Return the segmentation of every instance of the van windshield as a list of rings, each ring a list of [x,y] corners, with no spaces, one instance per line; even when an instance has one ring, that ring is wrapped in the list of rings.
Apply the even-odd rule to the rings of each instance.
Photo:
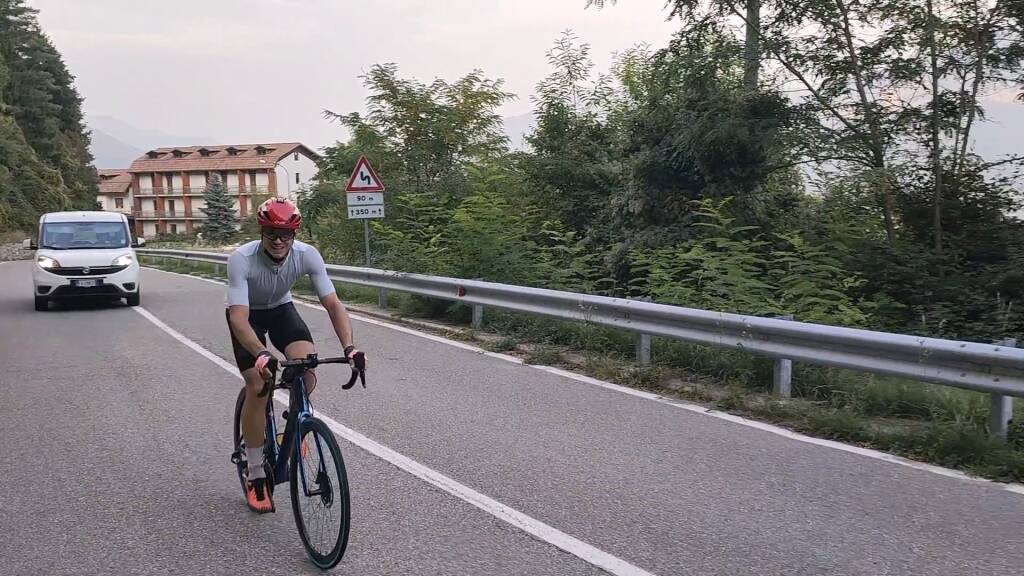
[[[126,228],[123,223],[115,222],[55,222],[43,224],[40,246],[43,248],[63,250],[68,249],[100,249],[129,247],[129,242]]]

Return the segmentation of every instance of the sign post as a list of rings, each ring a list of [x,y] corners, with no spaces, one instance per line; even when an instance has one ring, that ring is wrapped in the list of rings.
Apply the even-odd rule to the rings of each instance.
[[[384,194],[385,189],[382,182],[373,169],[365,155],[361,155],[346,185],[346,196],[349,219],[362,219],[364,223],[364,242],[366,266],[371,268],[371,258],[369,236],[369,219],[384,217]],[[384,288],[379,288],[378,303],[381,308],[386,308],[386,292]]]
[[[369,162],[365,155],[361,155],[346,185],[346,194],[349,219],[362,219],[364,223],[364,237],[366,264],[369,268],[371,263],[368,220],[372,218],[384,218],[384,186]]]

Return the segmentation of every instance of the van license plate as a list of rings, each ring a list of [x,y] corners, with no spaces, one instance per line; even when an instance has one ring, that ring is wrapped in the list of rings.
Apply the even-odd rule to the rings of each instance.
[[[83,288],[94,287],[98,284],[96,279],[84,279],[76,281],[76,286]]]

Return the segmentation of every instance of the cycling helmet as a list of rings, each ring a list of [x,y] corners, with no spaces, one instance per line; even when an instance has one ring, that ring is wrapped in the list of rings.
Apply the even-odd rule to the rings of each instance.
[[[295,230],[299,228],[301,221],[301,215],[297,207],[291,201],[286,199],[273,197],[262,203],[258,209],[256,214],[258,226],[265,227]]]

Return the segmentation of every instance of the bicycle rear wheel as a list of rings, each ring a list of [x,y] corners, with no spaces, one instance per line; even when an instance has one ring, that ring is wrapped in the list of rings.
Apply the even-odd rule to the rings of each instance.
[[[233,424],[233,439],[235,452],[233,453],[232,460],[236,465],[237,475],[244,495],[246,489],[247,465],[245,451],[245,443],[241,428],[241,413],[246,394],[244,386],[240,391],[235,406]]]
[[[305,421],[300,432],[300,445],[307,447],[293,452],[290,469],[290,492],[294,518],[303,544],[312,562],[322,569],[332,568],[340,561],[347,547],[350,524],[350,505],[348,480],[341,452],[334,436],[323,422],[313,418]]]
[[[247,466],[244,436],[241,429],[241,417],[242,409],[246,396],[246,391],[243,386],[236,400],[233,423],[234,452],[231,459],[236,465],[236,469],[241,488],[244,494],[247,488]],[[275,460],[275,453],[272,446],[265,441],[264,459],[268,470],[268,479],[274,466]],[[270,403],[272,399],[267,404],[266,418],[269,420],[272,416]],[[270,490],[273,491],[273,484],[271,484]]]

